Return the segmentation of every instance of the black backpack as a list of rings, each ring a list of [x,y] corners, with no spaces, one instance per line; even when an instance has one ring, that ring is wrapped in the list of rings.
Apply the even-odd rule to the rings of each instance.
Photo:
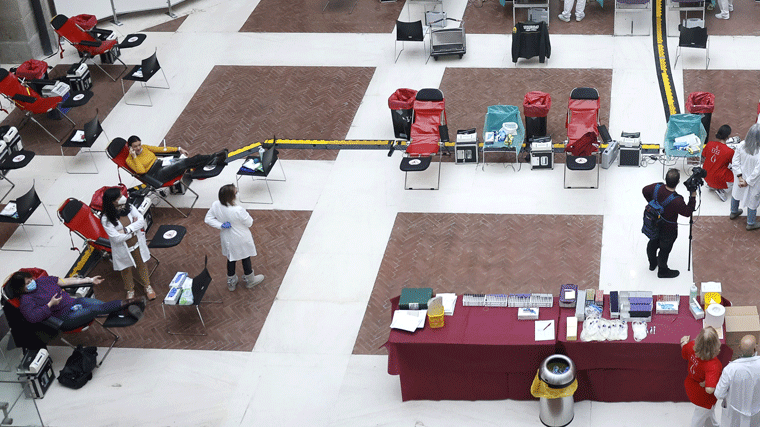
[[[59,372],[58,381],[63,385],[70,388],[78,389],[85,385],[92,377],[92,372],[97,364],[97,347],[85,347],[78,345],[66,362],[64,368]]]
[[[658,192],[661,184],[657,184],[654,189],[652,200],[645,206],[643,221],[642,233],[646,235],[649,239],[653,239],[659,236],[660,227],[662,222],[668,222],[662,217],[665,207],[677,196],[675,192],[671,194],[661,203],[657,201]]]

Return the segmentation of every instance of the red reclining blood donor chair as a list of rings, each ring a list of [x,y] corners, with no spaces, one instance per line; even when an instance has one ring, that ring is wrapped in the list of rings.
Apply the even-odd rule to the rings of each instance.
[[[31,120],[39,126],[49,135],[60,143],[62,141],[55,136],[31,115],[36,114],[44,114],[54,110],[71,123],[72,128],[77,124],[61,110],[83,105],[88,102],[93,95],[92,91],[76,92],[69,92],[69,97],[65,100],[60,96],[43,97],[28,85],[29,83],[42,82],[54,84],[56,81],[34,80],[28,82],[19,80],[14,73],[12,73],[5,69],[0,68],[0,94],[13,103],[16,107],[25,112],[25,119],[17,128],[22,128],[26,121]]]
[[[60,337],[62,341],[71,347],[75,347],[61,336],[83,332],[89,328],[93,321],[83,321],[83,324],[73,329],[61,330],[61,321],[51,317],[38,323],[30,323],[22,315],[20,309],[20,296],[12,294],[11,288],[7,286],[10,276],[3,282],[0,303],[7,319],[13,340],[16,346],[33,352],[44,347],[56,338]],[[94,320],[107,332],[112,335],[113,339],[107,351],[97,365],[100,367],[120,337],[110,329],[131,326],[137,323],[139,319],[120,311],[112,313],[102,321]],[[48,275],[46,271],[38,268],[23,268],[18,271],[31,273],[34,279]],[[79,284],[75,285],[61,286],[66,291],[81,288],[91,288],[93,284]]]
[[[72,232],[84,240],[86,244],[110,259],[111,247],[107,233],[103,227],[99,213],[83,202],[74,198],[69,198],[60,205],[57,212],[59,220]],[[186,233],[186,228],[178,225],[161,225],[148,244],[149,249],[166,248],[176,246],[181,242]],[[161,262],[152,252],[151,257],[157,262],[150,272],[151,276]]]
[[[129,150],[126,139],[121,138],[115,138],[108,146],[106,152],[109,157],[117,166],[117,170],[122,169],[147,186],[150,192],[156,195],[185,217],[187,217],[200,196],[189,187],[193,179],[205,179],[219,175],[227,164],[222,164],[212,167],[208,166],[201,169],[196,169],[189,173],[181,174],[167,181],[163,182],[152,175],[150,171],[144,174],[137,174],[127,165],[126,160],[129,155]],[[183,190],[189,191],[195,195],[195,197],[187,213],[183,212],[169,201],[160,189],[172,187],[179,184]],[[177,153],[168,153],[170,157]]]
[[[440,182],[441,160],[443,143],[448,141],[448,132],[445,108],[445,103],[443,94],[439,89],[429,88],[418,91],[413,106],[413,120],[410,133],[410,141],[407,145],[400,167],[405,173],[404,187],[408,190],[413,189],[423,189],[438,190]],[[408,172],[425,171],[430,165],[434,155],[439,155],[437,181],[435,187],[413,188],[407,185]]]
[[[564,174],[564,188],[598,188],[599,182],[599,168],[597,158],[599,144],[598,140],[599,134],[599,119],[600,101],[597,89],[583,87],[573,89],[569,98],[566,125],[568,135],[565,149],[566,159]],[[596,168],[596,184],[568,185],[568,176],[594,170]]]
[[[119,58],[121,49],[134,47],[140,45],[147,37],[143,34],[128,34],[122,44],[115,38],[112,31],[103,29],[88,25],[84,25],[81,19],[82,15],[69,18],[64,15],[58,14],[51,21],[51,25],[59,36],[59,47],[61,39],[65,39],[76,48],[82,58],[89,60],[114,81],[118,78],[110,75],[98,64],[91,59],[100,54],[102,63],[112,63],[116,61],[121,62],[124,67],[119,76],[127,69],[127,65]]]

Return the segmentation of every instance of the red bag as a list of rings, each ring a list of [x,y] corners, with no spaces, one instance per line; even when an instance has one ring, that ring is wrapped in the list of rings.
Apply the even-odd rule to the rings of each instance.
[[[565,152],[566,152],[574,156],[589,156],[598,150],[599,145],[596,134],[593,132],[588,132],[580,138],[572,143],[568,144],[565,148]]]
[[[32,59],[30,59],[21,64],[18,68],[15,73],[17,77],[22,78],[29,80],[38,79],[44,79],[48,69],[48,64],[43,61]]]
[[[711,93],[707,92],[693,92],[688,95],[686,102],[686,108],[689,113],[696,114],[712,113],[714,109],[715,96]]]
[[[124,197],[128,197],[128,191],[126,185],[120,182],[117,186],[105,186],[95,191],[93,195],[89,206],[93,209],[98,211],[102,211],[102,207],[103,194],[107,189],[116,187],[120,189],[121,193]]]
[[[92,15],[85,14],[81,14],[75,16],[71,18],[75,24],[82,28],[84,31],[88,31],[93,28],[97,24],[97,20],[96,16]]]
[[[523,108],[524,106],[524,113],[526,117],[545,117],[548,115],[551,104],[551,98],[549,94],[538,91],[533,91],[527,93],[524,97]]]

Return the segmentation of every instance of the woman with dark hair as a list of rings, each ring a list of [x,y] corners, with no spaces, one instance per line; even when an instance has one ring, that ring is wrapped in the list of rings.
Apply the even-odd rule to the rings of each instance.
[[[702,152],[703,166],[707,173],[705,180],[709,188],[714,191],[722,201],[726,201],[727,197],[727,192],[733,184],[734,180],[734,176],[730,168],[734,153],[733,149],[726,145],[726,141],[729,137],[732,130],[729,125],[722,125],[717,132],[715,136],[718,141],[709,141],[705,146]]]
[[[142,316],[145,305],[145,298],[136,298],[106,302],[91,298],[73,298],[59,286],[84,283],[99,284],[104,280],[99,276],[88,278],[61,278],[54,276],[44,276],[36,279],[28,272],[18,271],[11,276],[7,285],[14,295],[19,295],[20,303],[19,309],[23,317],[30,323],[38,323],[52,317],[62,321],[60,329],[64,331],[75,329],[91,322],[95,317],[108,315],[112,313],[126,308],[129,314],[139,320]]]
[[[737,146],[732,162],[732,171],[735,177],[735,184],[732,191],[731,208],[729,218],[733,220],[739,217],[743,211],[739,208],[740,202],[748,208],[746,230],[760,229],[760,223],[756,222],[757,209],[760,204],[760,123],[756,123],[750,127],[745,139]]]
[[[209,225],[220,230],[220,236],[223,255],[227,257],[227,283],[229,292],[235,290],[238,280],[235,270],[237,260],[242,260],[244,272],[244,280],[248,289],[252,288],[262,282],[266,276],[260,274],[254,276],[250,257],[257,254],[250,228],[253,224],[253,220],[246,210],[235,204],[237,192],[237,188],[232,184],[221,186],[218,195],[219,200],[214,202],[205,217],[205,222]]]
[[[127,198],[122,195],[119,187],[110,187],[103,193],[103,214],[101,218],[102,225],[109,237],[112,253],[112,263],[115,271],[120,271],[127,291],[127,298],[133,298],[135,294],[133,282],[137,281],[144,287],[146,295],[149,300],[154,300],[156,296],[155,292],[151,286],[148,271],[145,263],[150,259],[150,255],[145,236],[146,223],[143,217],[135,207],[127,203]],[[137,274],[133,274],[133,269]]]
[[[689,341],[690,336],[681,337],[682,358],[688,361],[688,373],[684,383],[687,394],[691,402],[696,405],[691,424],[692,427],[715,427],[719,426],[714,410],[714,405],[717,400],[714,395],[722,370],[722,365],[717,357],[720,352],[721,346],[717,331],[712,327],[708,326],[700,331],[694,341]]]

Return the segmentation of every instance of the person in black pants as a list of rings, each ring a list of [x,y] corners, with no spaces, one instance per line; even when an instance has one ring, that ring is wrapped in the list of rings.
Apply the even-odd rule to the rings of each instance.
[[[677,194],[675,189],[680,181],[680,173],[676,168],[670,168],[667,173],[664,185],[660,185],[658,193],[654,194],[656,183],[645,186],[642,191],[643,195],[648,202],[655,199],[662,204],[671,194],[677,195],[671,202],[664,207],[658,235],[649,241],[647,248],[647,254],[650,272],[658,269],[658,278],[673,278],[679,276],[679,271],[667,268],[668,258],[678,234],[678,228],[677,219],[679,214],[685,217],[691,217],[696,205],[696,191],[691,192],[688,204],[684,202],[683,196]]]

